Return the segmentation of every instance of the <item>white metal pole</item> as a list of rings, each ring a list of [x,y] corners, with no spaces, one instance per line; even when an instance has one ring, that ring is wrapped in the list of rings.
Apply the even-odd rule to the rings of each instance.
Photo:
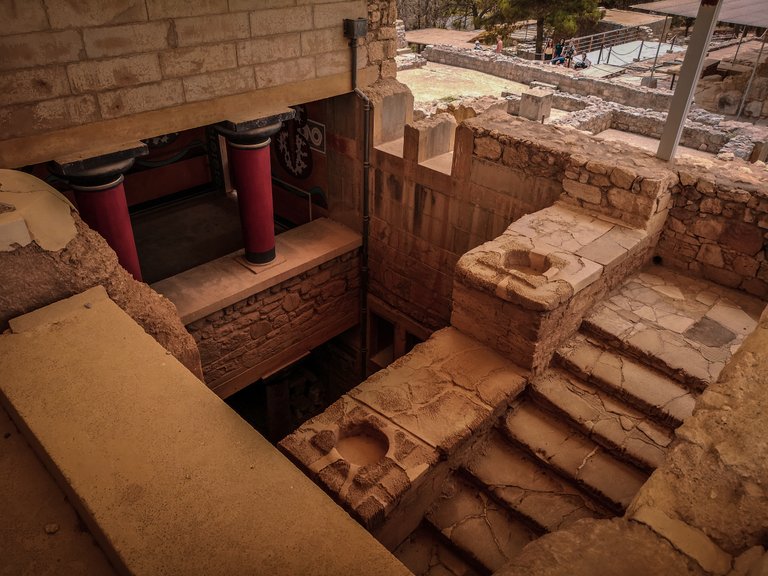
[[[666,121],[656,156],[667,161],[673,158],[682,133],[683,128],[694,94],[695,88],[703,66],[708,46],[724,0],[701,0],[694,28],[681,69],[677,86],[671,101]]]

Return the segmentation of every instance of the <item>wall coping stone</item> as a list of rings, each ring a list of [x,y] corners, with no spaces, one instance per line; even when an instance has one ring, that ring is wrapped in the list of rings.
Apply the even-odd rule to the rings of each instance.
[[[237,573],[252,570],[273,574],[410,574],[406,569],[283,456],[111,301],[101,286],[13,320],[13,333],[0,336],[0,369],[3,374],[0,396],[17,424],[64,489],[119,573],[135,575]]]
[[[362,242],[360,235],[344,226],[326,218],[320,218],[279,235],[275,238],[277,257],[275,263],[261,268],[247,266],[237,260],[242,256],[240,251],[209,262],[153,284],[152,288],[172,301],[176,306],[183,323],[188,324],[255,294],[273,287],[290,278],[360,247]]]

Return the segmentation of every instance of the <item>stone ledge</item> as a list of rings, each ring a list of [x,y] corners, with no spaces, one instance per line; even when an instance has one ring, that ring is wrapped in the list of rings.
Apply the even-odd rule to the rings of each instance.
[[[321,218],[282,234],[276,237],[276,252],[283,261],[267,266],[257,273],[238,262],[239,252],[215,260],[153,284],[152,288],[172,301],[176,306],[183,323],[188,324],[278,284],[341,255],[359,248],[361,244],[360,235],[342,225],[325,218]]]
[[[269,444],[107,298],[101,287],[36,312],[33,319],[15,323],[22,332],[0,335],[0,396],[13,418],[29,431],[39,455],[47,464],[119,572],[139,575],[164,573],[183,574],[241,573],[254,570],[272,574],[409,574],[405,568]]]

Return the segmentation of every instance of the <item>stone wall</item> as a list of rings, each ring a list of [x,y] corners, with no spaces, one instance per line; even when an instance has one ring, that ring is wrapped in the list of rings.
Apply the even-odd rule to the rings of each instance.
[[[342,255],[285,281],[187,325],[199,348],[206,382],[215,391],[239,377],[255,374],[246,385],[282,367],[297,355],[297,345],[307,352],[313,347],[310,343],[315,338],[317,346],[355,325],[358,321],[359,305],[359,262],[357,250]]]
[[[715,74],[703,77],[697,86],[695,96],[697,104],[703,108],[716,113],[734,115],[738,114],[742,99],[751,75],[751,71],[727,75]],[[768,116],[768,65],[764,61],[758,68],[745,101],[742,113],[744,117],[755,119]]]
[[[596,96],[631,106],[665,112],[670,107],[671,91],[634,86],[610,80],[596,79],[576,76],[560,71],[557,66],[547,66],[540,63],[532,63],[522,59],[483,51],[479,53],[446,46],[429,46],[422,53],[429,61],[471,69],[525,84],[540,82],[556,86],[562,91],[587,96]]]
[[[768,262],[766,251],[766,240],[768,236],[768,173],[763,166],[747,164],[739,161],[729,163],[713,161],[706,166],[678,160],[678,177],[673,187],[674,203],[657,249],[665,264],[684,270],[726,286],[739,289],[761,297],[768,297]]]
[[[573,113],[551,121],[554,125],[569,126],[595,134],[608,129],[614,129],[659,139],[663,132],[666,121],[666,113],[627,106],[592,96],[580,96],[557,91],[552,94],[552,108]],[[753,155],[756,146],[761,146],[768,138],[768,130],[763,127],[755,126],[749,123],[732,121],[719,114],[714,114],[701,109],[693,109],[685,122],[679,145],[716,154],[723,153],[745,159],[756,159]],[[519,115],[520,95],[506,94],[507,109],[510,114]]]
[[[181,2],[177,0],[83,0],[75,3],[59,0],[8,0],[0,5],[0,84],[7,87],[0,95],[0,140],[9,139],[227,96],[350,72],[350,49],[341,29],[343,18],[369,18],[369,32],[358,48],[358,67],[374,69],[379,76],[395,76],[395,2],[387,0],[344,0],[330,3],[322,0],[263,2],[252,0],[209,0],[205,2]]]

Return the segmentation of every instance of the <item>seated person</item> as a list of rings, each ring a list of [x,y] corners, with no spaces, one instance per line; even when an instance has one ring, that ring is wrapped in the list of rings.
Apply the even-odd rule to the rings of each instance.
[[[584,51],[579,58],[574,59],[574,69],[583,69],[587,68],[591,66],[591,61],[587,57],[586,53]]]

